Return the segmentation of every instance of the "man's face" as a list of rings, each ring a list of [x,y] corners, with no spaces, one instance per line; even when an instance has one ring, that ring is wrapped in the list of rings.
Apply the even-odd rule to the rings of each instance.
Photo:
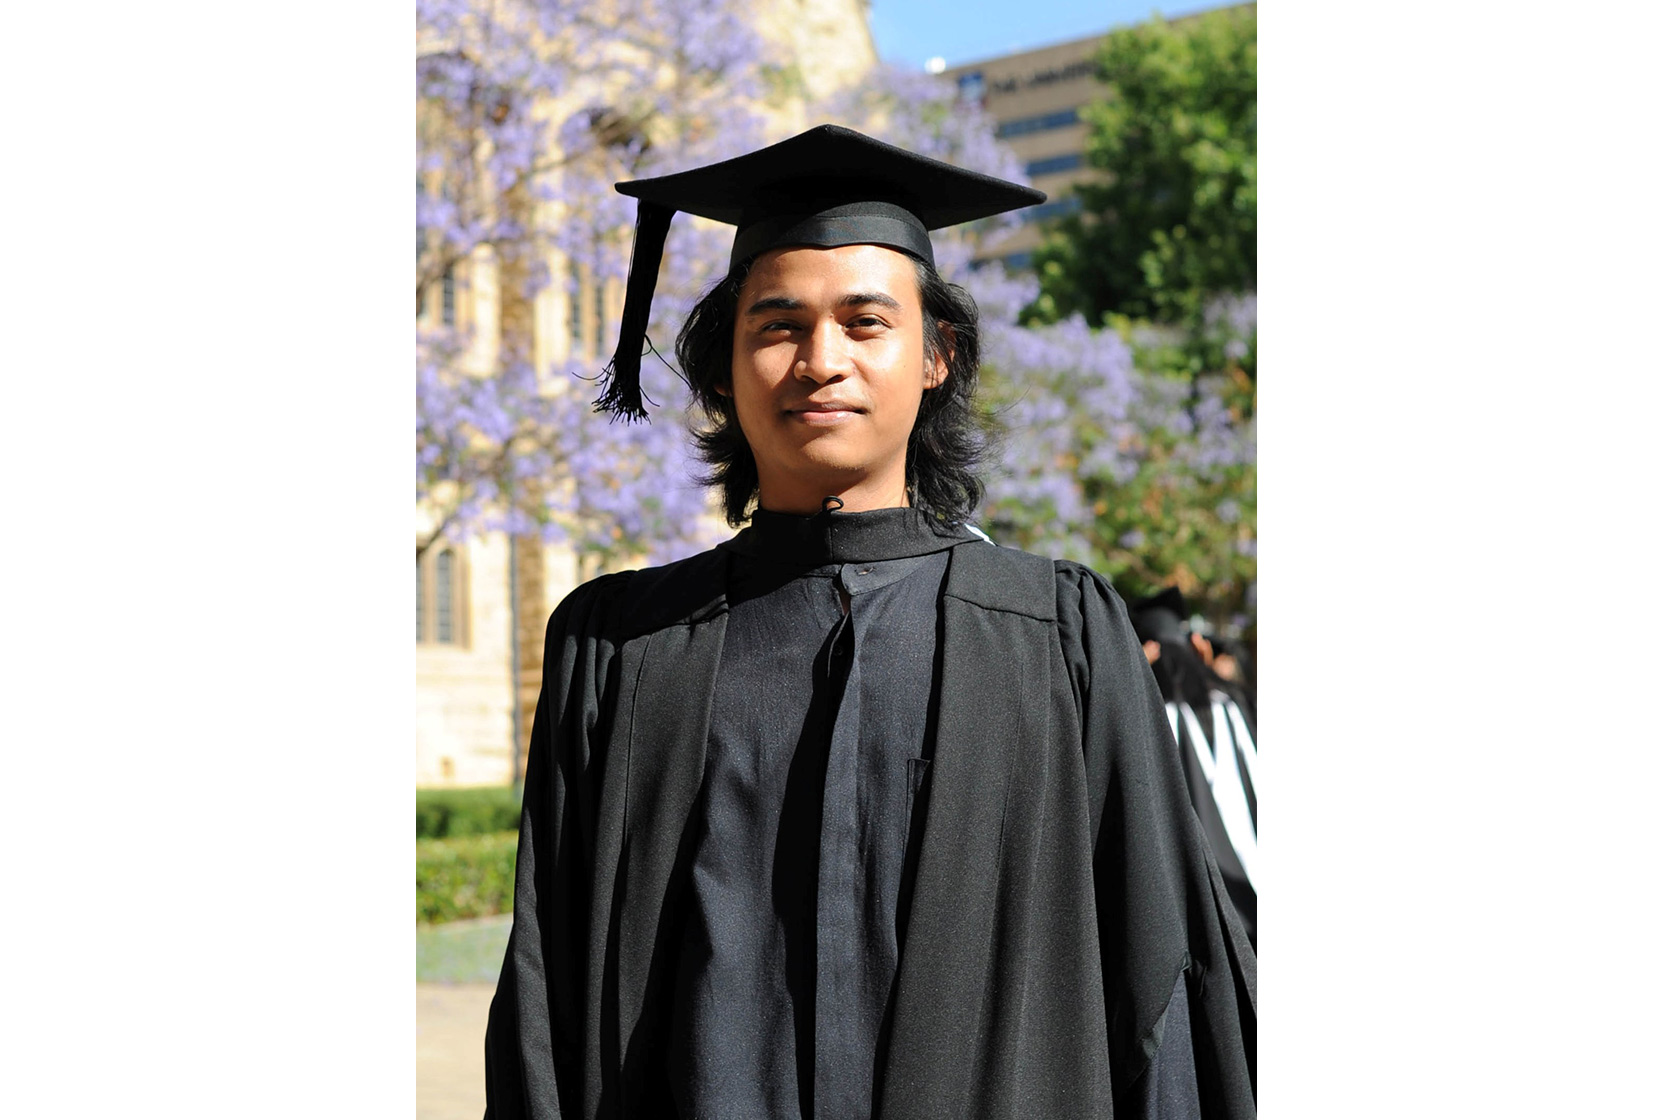
[[[826,249],[795,247],[766,252],[751,265],[737,306],[729,394],[758,469],[761,507],[788,512],[815,512],[826,495],[840,495],[850,511],[904,505],[906,447],[924,390],[942,383],[945,367],[925,357],[921,304],[913,260],[897,251],[868,244]]]

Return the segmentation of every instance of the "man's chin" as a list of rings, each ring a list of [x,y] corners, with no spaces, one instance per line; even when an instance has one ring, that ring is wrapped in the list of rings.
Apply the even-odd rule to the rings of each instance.
[[[837,494],[868,482],[873,472],[856,456],[823,453],[801,455],[785,465],[776,474],[789,485],[773,488],[783,492],[794,492],[814,495],[819,499],[823,496]]]

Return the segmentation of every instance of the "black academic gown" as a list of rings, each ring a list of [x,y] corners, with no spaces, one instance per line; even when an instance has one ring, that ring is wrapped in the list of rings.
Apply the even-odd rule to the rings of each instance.
[[[757,513],[750,530],[728,543],[730,616],[715,684],[692,858],[686,927],[668,1014],[668,1078],[678,1115],[746,1120],[871,1120],[909,898],[922,784],[932,760],[931,722],[939,598],[951,549],[976,537],[962,528],[943,535],[897,509],[827,522],[792,514]],[[870,531],[896,526],[905,530],[892,539]],[[859,551],[856,529],[864,529],[869,551]]]
[[[1200,833],[1158,692],[1118,596],[1090,570],[976,542],[953,547],[939,609],[940,670],[925,812],[881,1073],[879,1117],[1103,1117],[1162,1113],[1158,1098],[1187,1091],[1146,1075],[1175,1014],[1192,1028],[1196,1112],[1207,1118],[1254,1116],[1254,961]],[[527,776],[518,863],[514,927],[486,1034],[488,1117],[670,1116],[665,1017],[683,932],[715,677],[728,627],[728,550],[718,549],[663,568],[603,577],[572,593],[551,617]]]

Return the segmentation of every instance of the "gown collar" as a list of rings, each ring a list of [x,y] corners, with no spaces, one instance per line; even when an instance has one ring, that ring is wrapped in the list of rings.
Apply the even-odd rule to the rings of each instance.
[[[831,512],[806,515],[759,510],[753,514],[751,525],[720,547],[739,555],[807,567],[833,563],[850,564],[927,555],[982,538],[968,527],[941,521],[929,512],[913,508],[892,508],[851,513]]]

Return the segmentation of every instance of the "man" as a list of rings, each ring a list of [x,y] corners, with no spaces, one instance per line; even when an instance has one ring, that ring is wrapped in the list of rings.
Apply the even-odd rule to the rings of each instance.
[[[731,519],[751,526],[717,549],[664,568],[605,576],[573,592],[551,618],[527,774],[512,934],[486,1037],[488,1117],[1241,1117],[1253,1116],[1253,958],[1202,841],[1155,684],[1115,592],[1089,570],[996,547],[963,523],[980,496],[974,394],[980,342],[973,303],[934,270],[928,230],[1043,201],[1043,194],[908,153],[841,127],[824,126],[733,161],[618,187],[641,200],[622,334],[602,403],[628,416],[641,413],[636,367],[665,231],[678,208],[738,226],[728,277],[696,306],[677,343],[682,370],[712,424],[699,437]]]

